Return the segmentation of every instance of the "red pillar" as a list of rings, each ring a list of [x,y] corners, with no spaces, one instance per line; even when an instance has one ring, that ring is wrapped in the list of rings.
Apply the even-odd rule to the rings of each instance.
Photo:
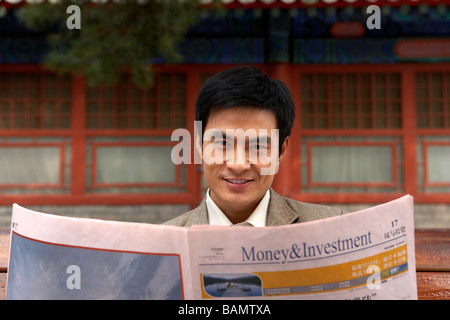
[[[290,192],[290,184],[292,179],[296,178],[291,176],[293,172],[297,172],[293,167],[295,164],[298,157],[295,152],[296,148],[296,144],[298,144],[297,133],[296,135],[297,130],[295,122],[291,135],[288,148],[286,153],[280,164],[279,170],[275,177],[272,187],[281,195],[288,196]],[[276,63],[268,66],[267,70],[269,75],[273,78],[283,81],[286,85],[294,99],[292,65],[289,63]]]
[[[85,148],[86,150],[85,141],[85,129],[86,108],[85,79],[80,76],[72,76],[72,95],[71,99],[72,103],[71,108],[71,121],[72,151],[71,190],[71,195],[83,195],[85,191],[85,165],[86,161]]]

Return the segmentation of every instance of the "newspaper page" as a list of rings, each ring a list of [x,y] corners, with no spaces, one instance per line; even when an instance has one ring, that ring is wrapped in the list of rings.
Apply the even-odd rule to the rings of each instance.
[[[7,299],[168,299],[172,300],[191,299],[417,299],[414,247],[413,202],[412,197],[406,196],[389,203],[341,216],[306,223],[266,228],[198,226],[187,228],[147,224],[64,217],[36,212],[14,205],[12,218],[10,260],[7,289]]]
[[[43,299],[47,300],[62,299],[83,299],[126,300],[149,299],[160,300],[165,299],[176,300],[192,298],[185,294],[191,277],[188,267],[189,263],[187,252],[186,230],[182,228],[138,223],[130,223],[79,218],[72,218],[35,212],[14,204],[12,220],[10,258],[8,272],[7,299]]]
[[[406,196],[392,202],[361,211],[327,219],[281,227],[266,227],[254,232],[258,228],[238,227],[227,229],[198,227],[190,236],[190,246],[194,248],[191,263],[195,268],[194,281],[197,276],[201,281],[194,282],[195,298],[215,298],[220,299],[233,298],[322,299],[417,299],[413,215],[413,200],[411,196]]]

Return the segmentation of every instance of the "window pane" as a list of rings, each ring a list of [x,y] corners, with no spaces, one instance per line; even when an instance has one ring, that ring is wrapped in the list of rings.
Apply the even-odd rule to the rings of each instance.
[[[13,184],[59,184],[60,180],[60,170],[61,166],[60,159],[60,147],[0,147],[0,184],[4,185]]]
[[[434,183],[445,182],[450,183],[450,172],[449,168],[450,160],[450,146],[429,146],[427,149],[427,161],[428,182]]]
[[[61,77],[45,72],[34,73],[14,72],[2,72],[0,75],[0,129],[65,129],[70,128],[71,100],[71,84],[69,76]]]
[[[417,121],[419,128],[450,128],[450,100],[446,88],[448,88],[450,83],[450,73],[438,72],[428,73],[418,73],[416,76],[416,99]]]
[[[301,119],[308,118],[312,121],[302,121],[302,129],[325,129],[340,128],[344,129],[401,128],[401,109],[401,89],[400,76],[396,74],[364,73],[341,73],[337,74],[317,73],[300,75],[301,90],[300,94],[301,102]]]
[[[93,88],[87,87],[87,103],[88,107],[86,116],[88,129],[105,129],[109,128],[118,129],[162,129],[180,127],[186,127],[185,117],[186,109],[186,75],[183,73],[161,73],[155,75],[155,83],[153,87],[146,89],[139,88],[133,82],[131,75],[127,74],[122,74],[120,83],[115,86],[106,88],[101,86]],[[171,122],[170,119],[179,116],[182,121]],[[108,117],[108,121],[103,120]]]
[[[314,183],[371,183],[384,182],[386,183],[393,182],[392,151],[391,147],[385,146],[314,146],[312,149],[312,179]]]
[[[134,146],[130,147],[98,147],[96,155],[97,159],[96,166],[96,183],[154,183],[175,182],[175,166],[171,160],[171,153],[172,147],[138,147]]]

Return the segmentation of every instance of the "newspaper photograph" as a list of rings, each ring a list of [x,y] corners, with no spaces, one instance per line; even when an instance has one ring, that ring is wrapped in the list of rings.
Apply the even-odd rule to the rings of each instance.
[[[10,259],[6,299],[168,299],[172,300],[191,299],[417,299],[414,245],[413,200],[411,196],[405,196],[391,202],[360,211],[321,220],[284,226],[259,228],[242,226],[224,227],[204,225],[187,228],[140,223],[120,222],[81,218],[72,218],[36,212],[14,205],[12,221]]]

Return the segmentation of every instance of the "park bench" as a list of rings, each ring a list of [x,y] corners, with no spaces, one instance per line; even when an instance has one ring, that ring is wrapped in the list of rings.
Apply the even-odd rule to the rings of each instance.
[[[450,229],[416,229],[415,234],[416,264],[418,293],[419,300],[437,300],[446,299],[450,300]],[[6,293],[7,273],[9,254],[10,228],[0,228],[0,299],[6,299]]]

